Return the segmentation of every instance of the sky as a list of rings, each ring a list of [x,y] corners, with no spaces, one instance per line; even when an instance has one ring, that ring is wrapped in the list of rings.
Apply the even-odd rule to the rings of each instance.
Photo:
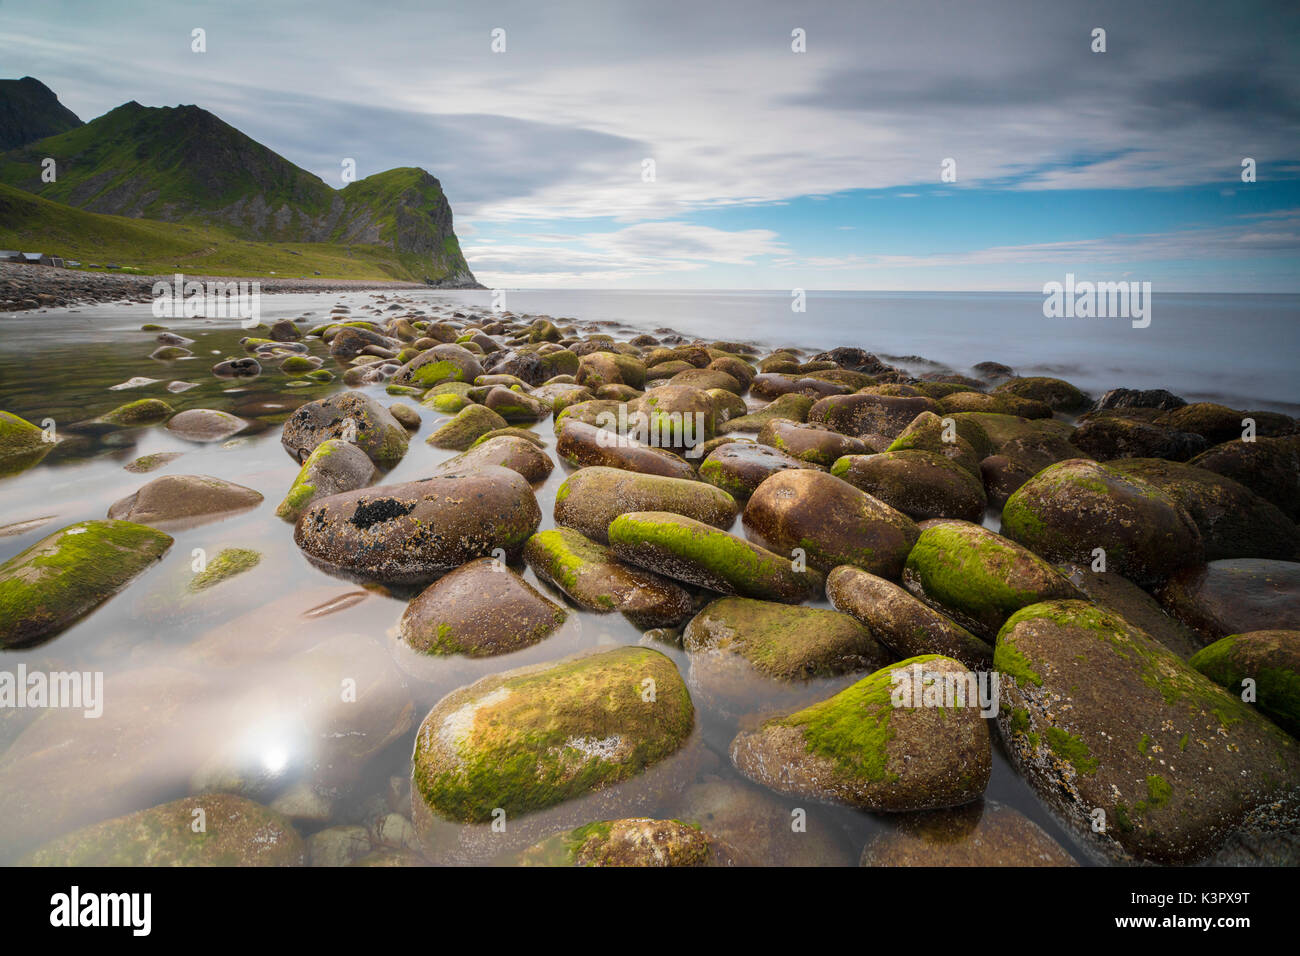
[[[36,76],[85,121],[132,99],[149,106],[200,105],[336,187],[344,159],[354,159],[359,177],[397,166],[422,166],[441,179],[463,249],[479,281],[493,288],[1040,290],[1068,274],[1099,281],[1149,281],[1157,291],[1300,292],[1300,3],[1172,0],[1066,3],[1020,0],[844,0],[838,3],[707,0],[497,2],[280,0],[0,0],[0,76]],[[193,51],[193,30],[203,29],[206,52]],[[1246,159],[1253,160],[1255,182],[1242,181]]]

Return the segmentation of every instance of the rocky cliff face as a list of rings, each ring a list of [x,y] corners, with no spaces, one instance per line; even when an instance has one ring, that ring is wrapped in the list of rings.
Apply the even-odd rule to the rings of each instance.
[[[73,112],[61,104],[53,91],[31,76],[16,80],[0,80],[0,150],[12,149],[81,126],[82,122]]]

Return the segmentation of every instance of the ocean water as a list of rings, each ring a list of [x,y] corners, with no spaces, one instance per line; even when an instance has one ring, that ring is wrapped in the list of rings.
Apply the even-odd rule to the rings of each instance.
[[[1234,407],[1300,414],[1300,295],[1186,294],[1155,292],[1149,327],[1137,329],[1125,318],[1044,318],[1042,295],[1031,293],[851,292],[808,292],[805,313],[793,313],[789,292],[720,291],[716,292],[506,290],[504,306],[511,311],[620,322],[642,330],[667,326],[691,336],[823,349],[854,345],[887,357],[919,356],[963,374],[980,361],[1002,362],[1024,375],[1046,375],[1064,378],[1095,396],[1112,387],[1166,388],[1190,401],[1214,401]],[[439,294],[482,310],[492,307],[492,293],[478,291]],[[898,363],[923,372],[927,365]]]

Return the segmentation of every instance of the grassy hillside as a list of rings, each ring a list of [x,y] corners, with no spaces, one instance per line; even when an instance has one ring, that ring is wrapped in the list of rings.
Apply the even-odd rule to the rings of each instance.
[[[238,276],[275,275],[312,277],[315,271],[328,278],[424,280],[420,261],[413,265],[386,246],[357,244],[252,242],[219,228],[153,221],[93,213],[49,201],[0,184],[0,248],[49,252],[89,263],[129,265],[147,273],[167,274],[179,270],[187,273]]]

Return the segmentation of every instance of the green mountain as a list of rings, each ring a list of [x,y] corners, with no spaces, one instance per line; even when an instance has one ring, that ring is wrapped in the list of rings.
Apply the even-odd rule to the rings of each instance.
[[[0,154],[0,182],[59,204],[102,215],[186,225],[198,230],[215,230],[225,239],[361,249],[384,249],[394,265],[384,273],[449,286],[477,286],[454,233],[451,208],[437,180],[421,168],[402,168],[380,173],[336,190],[205,110],[192,106],[150,108],[131,101],[88,123]],[[42,183],[41,160],[53,156],[57,165],[57,181]]]
[[[0,80],[0,150],[7,150],[81,126],[83,121],[61,104],[53,91],[31,76],[16,80]]]

